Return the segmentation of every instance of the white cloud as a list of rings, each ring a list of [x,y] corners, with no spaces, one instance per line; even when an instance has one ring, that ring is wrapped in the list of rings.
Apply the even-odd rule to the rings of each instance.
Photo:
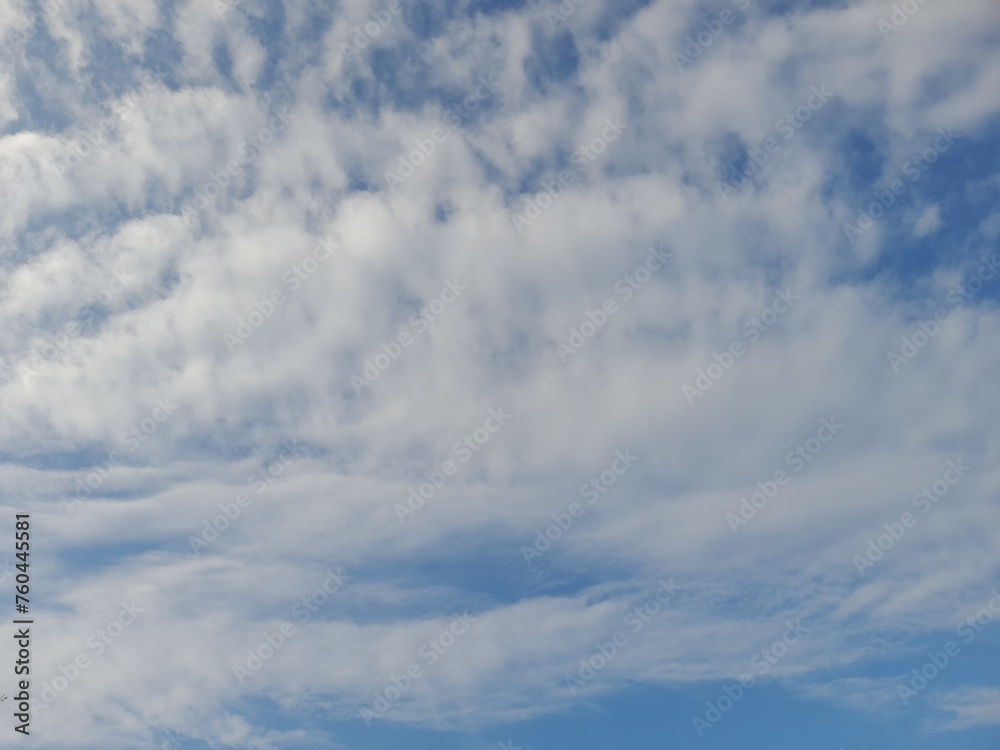
[[[943,226],[943,222],[940,215],[940,206],[936,203],[924,209],[915,223],[913,231],[913,236],[918,238],[923,237],[934,232]]]
[[[268,733],[240,701],[250,694],[352,716],[460,609],[476,613],[478,626],[400,702],[392,720],[443,728],[528,717],[569,705],[558,680],[663,576],[673,574],[686,592],[615,660],[592,694],[636,680],[673,684],[732,677],[798,613],[812,631],[771,676],[807,683],[818,671],[900,652],[865,650],[883,634],[947,628],[956,606],[989,583],[1000,533],[989,518],[998,489],[995,378],[1000,317],[986,294],[958,310],[905,372],[894,374],[885,358],[948,294],[943,275],[927,299],[905,304],[884,281],[844,282],[882,252],[880,229],[849,249],[841,229],[862,199],[843,187],[849,174],[835,148],[853,131],[869,133],[888,175],[941,127],[954,124],[973,145],[998,108],[982,87],[1000,54],[984,30],[992,5],[976,0],[957,10],[929,4],[888,42],[875,27],[883,3],[800,10],[781,20],[751,10],[682,74],[674,64],[694,3],[653,2],[605,40],[589,7],[568,19],[580,57],[579,78],[541,95],[524,71],[538,51],[528,10],[452,20],[430,41],[418,39],[411,10],[392,20],[367,53],[343,62],[339,44],[379,3],[350,3],[315,42],[298,41],[314,5],[292,8],[282,37],[265,45],[248,30],[249,7],[219,15],[209,3],[187,3],[161,32],[176,39],[181,60],[63,181],[54,169],[100,120],[85,67],[104,36],[137,51],[164,18],[144,3],[103,4],[103,33],[69,12],[48,21],[66,66],[30,60],[41,90],[77,124],[57,133],[36,126],[0,137],[3,215],[0,223],[3,367],[0,481],[13,499],[28,491],[38,533],[39,639],[39,679],[51,680],[128,597],[150,610],[52,706],[40,732],[49,746],[134,747],[156,725],[227,744],[281,745],[301,738]],[[727,137],[756,147],[779,119],[824,81],[836,95],[738,194],[721,203],[716,188]],[[536,570],[526,567],[518,548],[625,445],[642,460]],[[231,666],[316,585],[323,566],[342,563],[358,577],[243,689]],[[852,557],[959,455],[977,468],[949,497],[950,511],[928,517],[863,581]],[[735,539],[724,517],[830,415],[844,422],[846,431]],[[629,127],[520,235],[509,219],[518,193],[554,171],[617,114]],[[499,405],[515,415],[410,522],[400,526],[392,508]],[[501,93],[468,118],[395,192],[384,189],[384,171],[443,123],[451,96],[467,96],[480,75],[495,76]],[[348,379],[453,277],[469,288],[359,397]],[[291,437],[310,447],[198,558],[189,541]],[[71,515],[60,500],[166,394],[179,410]],[[681,389],[786,287],[801,299],[691,406]],[[273,47],[285,50],[275,77],[287,83],[292,122],[249,158],[239,147],[269,124],[267,106],[256,93]],[[21,377],[47,332],[57,334],[122,271],[135,278],[36,375]],[[554,345],[608,297],[623,307],[564,367]],[[674,252],[669,264],[625,304],[614,285],[661,243]],[[275,288],[288,301],[232,354],[223,338]],[[284,274],[326,236],[336,236],[340,250],[293,289]],[[191,223],[180,210],[235,158],[243,167]],[[853,677],[806,693],[829,700],[844,686],[856,708],[883,694],[883,684]],[[458,568],[481,564],[481,585],[427,580],[426,565],[443,559]],[[989,717],[991,693],[947,704],[959,723]],[[962,58],[982,71],[939,90],[931,83]],[[558,597],[546,586],[583,570],[599,583]],[[941,225],[933,203],[911,229],[922,237]],[[220,44],[233,59],[236,87],[215,66]],[[411,55],[406,65],[374,64],[374,50]],[[10,111],[29,105],[12,83],[0,95]]]
[[[1000,725],[1000,689],[983,687],[974,688],[969,687],[953,690],[937,699],[936,706],[938,710],[953,715],[946,721],[936,723],[935,728],[939,731],[958,731],[970,728]]]

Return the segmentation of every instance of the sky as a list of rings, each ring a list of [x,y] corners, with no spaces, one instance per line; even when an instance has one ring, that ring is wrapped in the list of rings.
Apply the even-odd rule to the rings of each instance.
[[[1000,745],[1000,444],[996,374],[1000,365],[1000,6],[993,0],[644,0],[347,0],[43,0],[0,0],[0,469],[2,581],[12,619],[31,618],[28,637],[11,621],[0,640],[4,745],[78,749],[433,750],[663,749],[996,750]],[[28,613],[15,612],[17,575],[28,576]],[[29,555],[16,557],[17,531],[28,531]]]

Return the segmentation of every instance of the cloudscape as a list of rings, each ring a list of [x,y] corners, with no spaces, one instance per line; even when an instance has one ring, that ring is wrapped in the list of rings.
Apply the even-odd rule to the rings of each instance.
[[[1000,743],[1000,399],[996,385],[1000,361],[1000,3],[982,0],[0,0],[0,434],[5,617],[0,657],[4,745],[52,749],[463,750],[810,748],[814,750],[996,750]]]

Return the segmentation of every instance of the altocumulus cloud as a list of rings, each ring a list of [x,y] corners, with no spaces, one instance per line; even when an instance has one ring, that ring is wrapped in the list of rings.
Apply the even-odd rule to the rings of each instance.
[[[691,720],[732,701],[715,733],[737,732],[755,747],[804,695],[817,714],[809,738],[788,727],[790,748],[847,727],[858,746],[878,746],[884,720],[907,749],[935,747],[918,718],[974,747],[974,733],[995,730],[996,690],[968,676],[997,656],[991,610],[1000,544],[996,374],[1000,359],[994,255],[1000,235],[996,70],[1000,70],[1000,11],[993,0],[792,4],[679,0],[553,3],[350,0],[344,3],[58,2],[10,2],[0,12],[0,200],[0,402],[5,518],[31,513],[31,700],[57,681],[64,688],[31,725],[32,742],[47,748],[395,746],[543,747],[556,730],[583,748],[597,735],[679,747],[695,738]],[[976,633],[905,706],[895,692],[961,629]],[[729,696],[755,659],[800,619],[809,631],[755,679],[746,701]],[[972,468],[923,514],[913,496],[959,458]],[[634,639],[612,638],[667,578],[671,598]],[[144,611],[98,656],[88,642],[133,601]],[[351,580],[303,619],[293,613],[342,564]],[[596,653],[605,660],[573,693],[564,682]],[[0,656],[10,666],[18,657],[8,630]],[[832,414],[844,431],[813,438]],[[12,529],[1,555],[16,563]],[[450,630],[459,615],[475,626]]]

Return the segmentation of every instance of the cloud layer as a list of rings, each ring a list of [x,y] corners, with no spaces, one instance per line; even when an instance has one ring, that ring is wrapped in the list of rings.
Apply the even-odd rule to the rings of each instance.
[[[0,96],[0,220],[2,480],[9,511],[32,512],[38,685],[67,684],[34,721],[46,747],[139,747],[162,741],[165,732],[223,747],[287,747],[339,742],[338,722],[359,722],[362,708],[398,725],[471,729],[548,714],[635,683],[675,686],[739,679],[797,616],[808,630],[760,676],[859,708],[889,691],[923,660],[922,643],[988,606],[1000,551],[996,422],[998,173],[981,155],[996,152],[1000,9],[988,0],[922,5],[901,24],[884,2],[808,3],[783,12],[751,2],[546,3],[300,3],[99,1],[33,4],[5,1]],[[947,731],[997,724],[995,687],[960,686],[935,698]],[[620,629],[630,638],[594,679],[569,691],[564,680]],[[334,722],[285,728],[256,719],[261,699],[289,717],[315,710]],[[627,619],[665,580],[678,592],[636,631]],[[126,604],[142,610],[110,643],[100,638]],[[311,597],[339,567],[349,578],[320,604]],[[263,665],[240,682],[250,649]],[[475,618],[459,636],[450,628],[462,616]],[[67,677],[78,653],[91,664]],[[970,467],[953,482],[949,461]]]

